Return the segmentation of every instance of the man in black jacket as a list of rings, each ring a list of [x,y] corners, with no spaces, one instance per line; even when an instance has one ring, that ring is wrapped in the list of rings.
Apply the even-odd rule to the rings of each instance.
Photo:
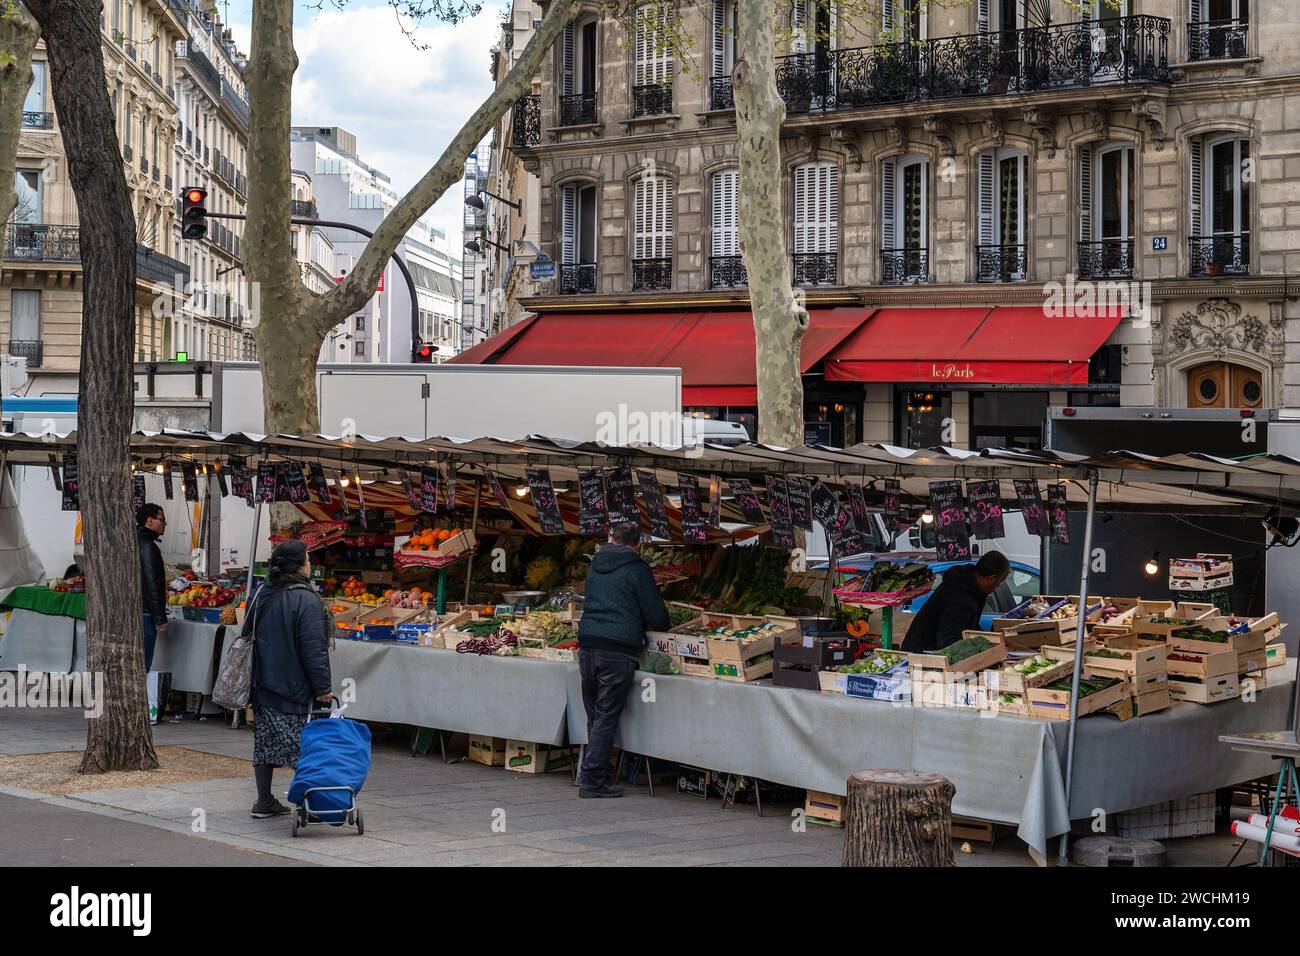
[[[165,632],[168,624],[167,614],[166,573],[160,550],[157,544],[166,528],[166,519],[162,507],[148,502],[137,511],[137,538],[141,575],[145,666],[146,672],[151,668],[157,637]]]
[[[988,551],[980,557],[978,563],[954,566],[945,571],[940,586],[928,599],[912,621],[901,649],[907,652],[927,652],[939,649],[961,640],[963,630],[977,630],[987,597],[1009,576],[1010,566],[1005,555],[997,551]]]
[[[638,523],[626,522],[613,526],[610,542],[595,555],[586,582],[586,599],[579,625],[579,660],[584,704],[588,719],[588,739],[578,781],[581,797],[621,797],[623,788],[612,786],[612,773],[609,762],[615,734],[645,645],[647,630],[667,631],[670,620],[650,568],[639,555],[640,529]]]

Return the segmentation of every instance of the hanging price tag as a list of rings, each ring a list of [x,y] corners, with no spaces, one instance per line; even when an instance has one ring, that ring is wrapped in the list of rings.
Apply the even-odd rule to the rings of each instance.
[[[813,527],[813,517],[811,501],[811,486],[809,482],[799,478],[790,478],[785,481],[789,496],[789,504],[791,520],[794,527],[810,531]]]
[[[62,511],[80,511],[78,466],[77,457],[75,452],[68,452],[63,455],[62,474]]]
[[[966,521],[966,510],[963,498],[961,481],[948,481],[930,482],[931,510],[934,515],[937,541],[936,558],[940,561],[965,560],[971,556],[969,533]]]
[[[779,476],[766,476],[766,485],[773,546],[791,550],[795,545],[787,480]]]
[[[747,523],[756,525],[765,523],[767,519],[748,479],[728,479],[727,483],[734,500],[740,509]]]
[[[526,470],[533,501],[537,514],[540,530],[545,534],[563,534],[565,530],[562,517],[548,470],[539,468],[531,468]]]
[[[332,497],[323,467],[320,463],[314,462],[309,465],[312,487],[319,502],[323,504],[332,504]],[[409,487],[409,477],[406,480]],[[407,478],[404,472],[403,477]]]
[[[701,511],[701,492],[698,478],[693,475],[679,473],[678,482],[681,504],[681,522],[684,541],[688,543],[703,543],[708,539],[704,516]]]
[[[1048,499],[1051,527],[1052,542],[1060,544],[1069,544],[1070,541],[1066,485],[1061,482],[1048,486]]]
[[[1003,537],[1005,533],[1003,515],[1000,496],[1000,484],[997,480],[969,481],[966,488],[968,517],[972,535],[977,539],[984,540]]]
[[[603,536],[607,533],[608,521],[603,475],[603,470],[598,467],[578,470],[579,484],[579,534],[585,537]]]
[[[182,463],[182,480],[184,497],[187,502],[195,502],[199,500],[197,473],[197,466],[192,462],[187,461]]]
[[[671,538],[671,527],[667,513],[666,502],[662,488],[654,472],[647,470],[638,470],[637,477],[642,497],[645,502],[651,535],[656,538],[667,539]]]
[[[420,502],[421,509],[430,513],[436,513],[438,506],[438,470],[432,466],[423,466],[421,469]]]
[[[1020,505],[1027,532],[1042,537],[1050,536],[1052,528],[1042,501],[1039,487],[1037,481],[1028,479],[1016,479],[1014,485]]]
[[[620,466],[608,470],[605,476],[605,487],[607,510],[611,525],[629,522],[640,524],[640,513],[635,501],[632,471],[629,466]]]

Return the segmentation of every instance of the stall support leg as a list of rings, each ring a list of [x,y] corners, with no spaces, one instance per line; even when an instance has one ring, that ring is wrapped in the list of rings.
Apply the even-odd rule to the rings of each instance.
[[[886,606],[882,609],[881,638],[882,649],[891,650],[893,646],[893,639],[892,635],[893,627],[893,607]]]
[[[481,478],[475,478],[475,498],[471,523],[471,533],[477,538],[477,524],[483,483]],[[463,604],[468,604],[470,600],[474,556],[472,552],[467,559],[466,580],[463,600]]]
[[[1087,506],[1084,533],[1079,596],[1079,611],[1076,635],[1065,774],[1065,802],[1067,822],[1067,830],[1061,837],[1058,859],[1058,866],[1068,866],[1069,838],[1069,818],[1078,711],[1079,691],[1083,650],[1086,633],[1086,617],[1092,537],[1098,479],[1095,472],[1089,475]]]
[[[438,615],[440,616],[446,613],[446,578],[447,572],[446,568],[439,568],[437,576],[436,609]]]
[[[1272,837],[1277,819],[1280,814],[1284,799],[1289,791],[1300,797],[1300,783],[1297,779],[1297,774],[1294,759],[1287,757],[1282,758],[1269,816],[1265,839],[1261,847],[1259,865],[1266,866]]]

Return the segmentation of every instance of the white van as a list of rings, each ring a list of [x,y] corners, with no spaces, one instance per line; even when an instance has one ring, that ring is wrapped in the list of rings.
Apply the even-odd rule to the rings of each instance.
[[[683,422],[683,441],[687,444],[697,444],[703,442],[731,446],[748,443],[750,438],[744,425],[738,422],[709,418],[684,417]]]

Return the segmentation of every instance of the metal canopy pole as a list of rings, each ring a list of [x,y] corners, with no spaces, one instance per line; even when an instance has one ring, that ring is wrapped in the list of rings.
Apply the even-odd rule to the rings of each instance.
[[[471,532],[477,540],[479,510],[483,487],[482,478],[476,476],[475,481],[476,493],[471,524]],[[463,604],[468,604],[470,599],[471,580],[474,561],[474,554],[472,551],[467,560],[466,577]]]
[[[1068,851],[1071,796],[1082,660],[1086,629],[1086,619],[1093,525],[1098,479],[1094,471],[1089,475],[1087,508],[1085,522],[1079,594],[1078,621],[1076,635],[1065,774],[1065,796],[1067,829],[1061,838],[1057,865],[1068,866]]]
[[[256,549],[262,508],[261,503],[255,499],[253,507],[254,512],[249,554],[248,571],[245,589],[246,610],[249,614],[252,610],[253,580]]]

